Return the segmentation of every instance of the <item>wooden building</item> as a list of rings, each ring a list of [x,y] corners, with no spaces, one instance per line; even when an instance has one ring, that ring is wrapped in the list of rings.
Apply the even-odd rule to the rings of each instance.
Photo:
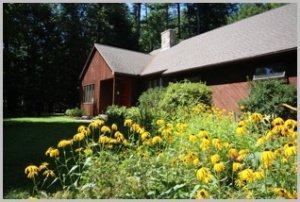
[[[80,75],[80,80],[82,87],[82,101],[81,108],[85,110],[88,116],[104,113],[108,105],[134,106],[140,94],[150,87],[165,86],[169,83],[186,79],[204,82],[213,89],[213,103],[217,107],[226,109],[230,111],[238,109],[237,102],[247,96],[249,92],[248,80],[254,80],[272,78],[280,78],[293,85],[297,85],[297,4],[289,4],[284,6],[205,33],[185,40],[175,44],[175,30],[167,30],[162,33],[161,48],[146,54],[100,44],[95,44]]]

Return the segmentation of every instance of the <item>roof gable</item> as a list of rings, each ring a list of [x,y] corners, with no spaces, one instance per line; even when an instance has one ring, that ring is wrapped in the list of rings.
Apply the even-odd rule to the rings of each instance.
[[[140,75],[143,69],[150,61],[153,57],[151,55],[133,51],[113,47],[100,44],[95,44],[95,47],[97,50],[102,56],[114,73],[120,73],[134,75]]]

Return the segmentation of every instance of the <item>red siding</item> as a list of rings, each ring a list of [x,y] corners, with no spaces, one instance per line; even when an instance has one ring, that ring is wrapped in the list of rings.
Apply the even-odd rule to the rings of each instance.
[[[98,114],[103,107],[100,106],[100,104],[99,100],[101,99],[100,94],[100,81],[103,80],[111,79],[113,78],[112,71],[104,60],[103,58],[98,51],[94,51],[94,54],[89,64],[82,80],[82,86],[93,84],[95,85],[94,94],[94,104],[84,103],[82,103],[81,107],[86,111],[87,116]],[[112,89],[108,89],[106,90],[111,90],[112,92]]]
[[[242,82],[238,83],[234,83],[228,84],[216,85],[208,86],[211,87],[213,91],[212,96],[214,105],[219,108],[221,109],[225,109],[228,111],[233,111],[237,112],[239,108],[238,103],[238,101],[248,96],[249,92],[249,86],[248,82]]]

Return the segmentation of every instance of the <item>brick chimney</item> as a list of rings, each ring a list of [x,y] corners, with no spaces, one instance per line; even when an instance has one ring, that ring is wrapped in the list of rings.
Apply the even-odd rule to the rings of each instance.
[[[174,29],[169,29],[161,33],[161,50],[163,50],[168,49],[174,45],[175,45],[175,40],[176,36],[175,31]]]

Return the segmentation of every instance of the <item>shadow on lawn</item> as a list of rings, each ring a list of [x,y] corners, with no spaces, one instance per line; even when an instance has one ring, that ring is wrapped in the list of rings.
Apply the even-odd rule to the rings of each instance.
[[[48,123],[42,122],[30,122],[8,121],[4,120],[3,125],[3,194],[12,190],[17,189],[32,190],[33,185],[32,180],[27,178],[23,170],[29,165],[32,164],[39,166],[43,162],[49,162],[51,169],[54,169],[54,161],[50,157],[45,155],[46,150],[51,146],[56,147],[58,143],[61,139],[71,139],[77,132],[78,125],[88,125],[88,123],[76,122],[52,122]]]

